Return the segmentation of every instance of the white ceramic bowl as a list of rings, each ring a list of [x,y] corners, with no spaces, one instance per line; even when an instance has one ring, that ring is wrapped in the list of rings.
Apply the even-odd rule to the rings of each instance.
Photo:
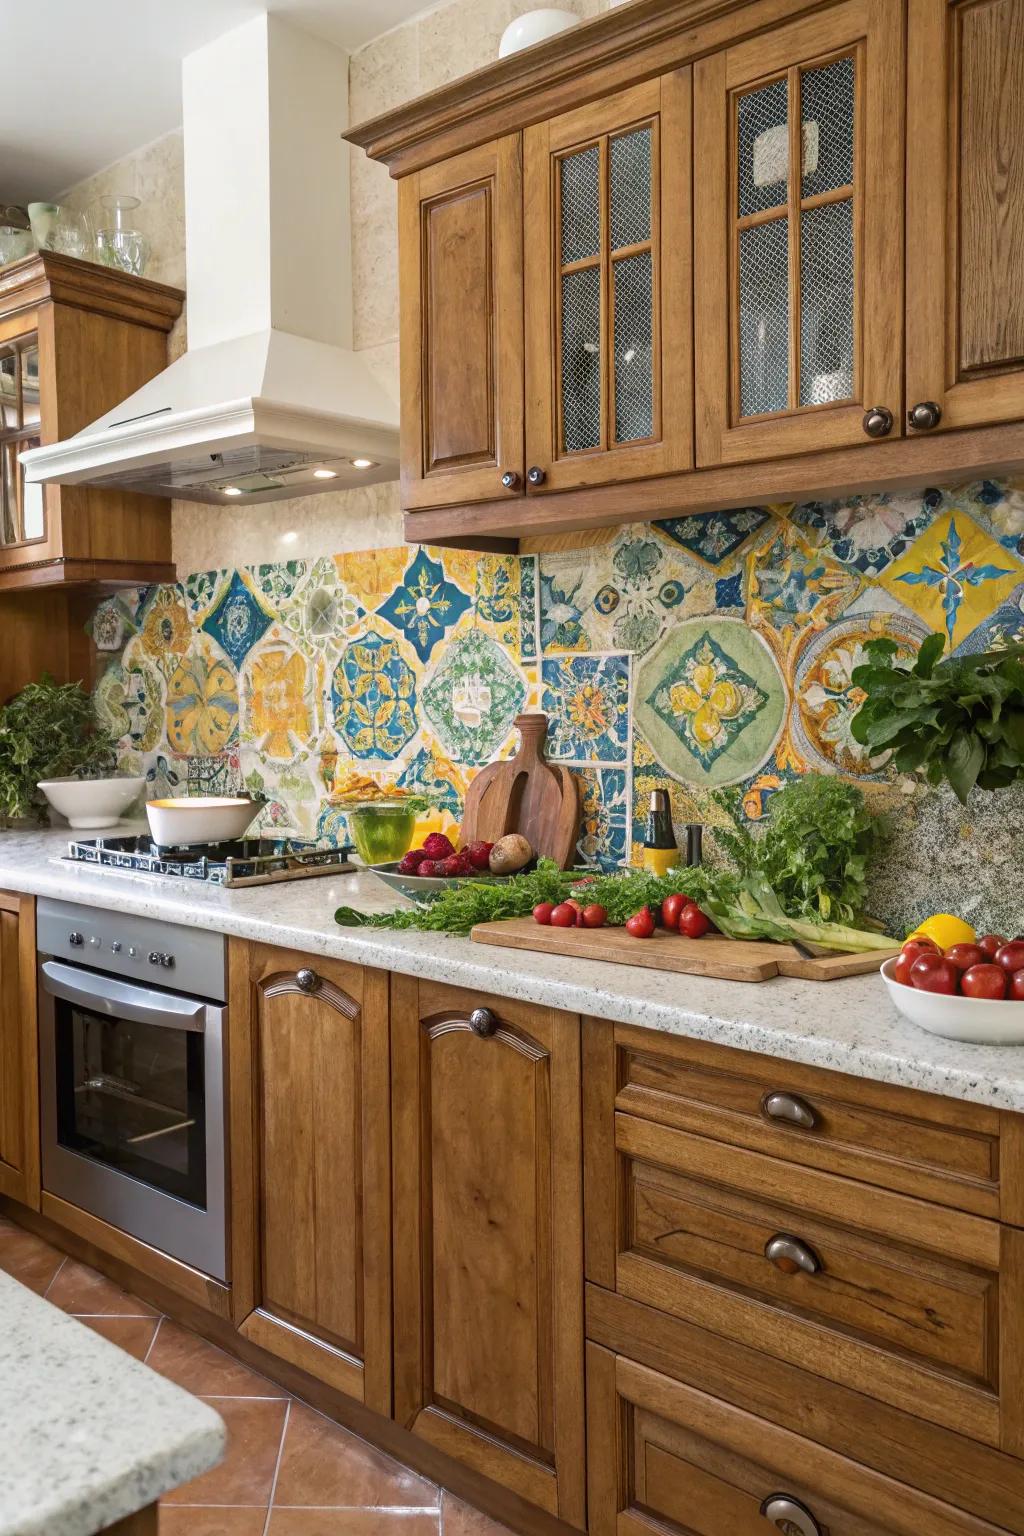
[[[71,777],[39,782],[37,787],[42,790],[51,806],[67,819],[72,828],[82,830],[114,826],[138,797],[145,784],[144,777],[119,777],[85,780]]]
[[[931,993],[897,982],[893,975],[897,956],[882,963],[881,973],[895,1006],[907,1018],[930,1033],[969,1043],[1008,1045],[1024,1044],[1024,1001],[980,999]]]
[[[503,33],[499,45],[499,60],[579,25],[581,19],[572,12],[558,8],[547,7],[529,11],[510,23]]]
[[[242,838],[262,807],[249,797],[204,797],[196,796],[153,800],[146,803],[146,813],[153,841],[165,847],[204,843],[212,843]]]

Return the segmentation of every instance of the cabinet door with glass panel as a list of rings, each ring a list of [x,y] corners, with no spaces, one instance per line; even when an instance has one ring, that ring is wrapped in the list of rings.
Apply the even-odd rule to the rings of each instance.
[[[699,465],[728,464],[859,444],[901,433],[903,238],[903,9],[898,0],[850,0],[700,61],[695,68],[695,218],[697,457]]]
[[[39,350],[37,334],[31,333],[6,341],[0,339],[0,547],[18,546],[41,541],[45,534],[44,492],[42,486],[26,484],[18,456],[22,451],[39,445],[41,440]]]
[[[561,490],[668,473],[692,467],[691,75],[683,69],[526,129],[524,136],[524,247],[526,355],[526,455],[528,491]]]

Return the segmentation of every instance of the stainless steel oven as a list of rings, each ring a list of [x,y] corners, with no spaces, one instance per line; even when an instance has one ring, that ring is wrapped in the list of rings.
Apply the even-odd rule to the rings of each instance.
[[[39,971],[43,1189],[220,1280],[228,1280],[225,1187],[224,1068],[226,977],[225,942],[220,935],[140,917],[43,899],[36,905]]]

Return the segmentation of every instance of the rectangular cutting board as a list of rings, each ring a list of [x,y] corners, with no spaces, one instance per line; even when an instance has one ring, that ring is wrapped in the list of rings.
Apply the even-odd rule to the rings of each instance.
[[[722,979],[758,982],[780,975],[818,981],[827,981],[876,971],[888,954],[899,952],[896,945],[892,950],[805,958],[789,945],[757,941],[737,941],[713,933],[696,940],[660,929],[648,940],[633,939],[623,928],[561,929],[539,924],[529,917],[475,925],[470,935],[474,941],[497,946],[562,955],[581,960],[609,962]]]

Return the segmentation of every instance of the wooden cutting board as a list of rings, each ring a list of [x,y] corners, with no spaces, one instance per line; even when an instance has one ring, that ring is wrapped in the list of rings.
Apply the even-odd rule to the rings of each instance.
[[[887,956],[899,950],[833,955],[806,959],[791,946],[759,941],[738,941],[713,933],[696,940],[658,929],[649,940],[636,940],[621,928],[561,929],[538,924],[530,917],[476,925],[470,934],[474,941],[491,945],[563,955],[578,959],[603,961],[723,979],[757,982],[779,975],[817,981],[833,980],[876,971]]]
[[[543,752],[548,726],[547,716],[540,713],[519,715],[515,722],[522,740],[516,757],[489,765],[474,778],[467,792],[459,841],[464,845],[480,840],[495,842],[508,833],[518,832],[527,838],[536,854],[552,859],[566,870],[575,864],[581,814],[579,780],[564,766],[545,762]]]

